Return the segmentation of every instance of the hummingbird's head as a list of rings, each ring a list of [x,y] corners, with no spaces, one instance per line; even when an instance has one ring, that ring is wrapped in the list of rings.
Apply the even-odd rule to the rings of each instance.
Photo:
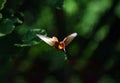
[[[65,44],[62,40],[60,43],[59,41],[58,48],[60,50],[65,50]]]

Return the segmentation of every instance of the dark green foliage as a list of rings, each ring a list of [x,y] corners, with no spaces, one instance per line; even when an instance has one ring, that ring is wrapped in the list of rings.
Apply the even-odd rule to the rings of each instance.
[[[0,83],[120,83],[120,70],[119,66],[120,60],[119,56],[120,54],[120,0],[0,0]],[[73,32],[77,32],[78,36],[71,42],[71,44],[66,47],[66,52],[56,50],[55,48],[48,45],[37,37],[36,34],[41,34],[49,37],[56,36],[61,40],[65,37]]]
[[[0,36],[3,36],[10,33],[14,30],[15,27],[13,23],[10,19],[5,19],[1,22],[0,27]]]
[[[64,0],[53,0],[55,1],[51,0],[47,0],[47,3],[51,6],[59,9],[62,8],[63,8],[63,6]]]
[[[22,23],[22,21],[17,18],[10,18],[12,19],[7,18],[2,20],[1,19],[0,28],[0,37],[3,36],[7,35],[8,34],[12,33],[12,32],[15,28],[15,23]]]
[[[2,16],[1,12],[0,15],[0,21],[2,17]]]
[[[39,44],[40,40],[40,39],[37,38],[36,34],[40,34],[45,35],[46,34],[45,30],[41,29],[31,29],[27,30],[23,35],[20,36],[22,36],[22,40],[23,44],[15,44],[15,46],[19,46],[22,47],[27,46],[31,46],[37,44]],[[27,26],[26,25],[26,27],[27,27]]]

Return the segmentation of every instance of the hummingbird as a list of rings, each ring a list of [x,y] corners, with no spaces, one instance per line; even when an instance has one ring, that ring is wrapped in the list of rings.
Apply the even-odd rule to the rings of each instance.
[[[36,34],[37,37],[38,35],[38,39],[39,38],[49,45],[52,46],[57,50],[61,50],[65,51],[66,46],[77,36],[77,35],[76,31],[75,33],[73,33],[64,38],[63,40],[59,42],[58,38],[54,36],[51,38],[40,34]]]

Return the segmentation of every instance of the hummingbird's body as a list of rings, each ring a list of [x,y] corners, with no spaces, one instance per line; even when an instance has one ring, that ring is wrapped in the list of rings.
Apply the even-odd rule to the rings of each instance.
[[[62,40],[61,42],[56,42],[55,46],[54,47],[58,50],[64,50],[65,48],[65,44]]]
[[[49,37],[38,34],[37,35],[39,38],[51,46],[53,46],[55,49],[60,50],[64,50],[65,52],[65,48],[77,35],[77,33],[72,33],[72,34],[67,36],[67,37],[64,38],[64,40],[59,42],[57,37],[55,37],[49,38]]]

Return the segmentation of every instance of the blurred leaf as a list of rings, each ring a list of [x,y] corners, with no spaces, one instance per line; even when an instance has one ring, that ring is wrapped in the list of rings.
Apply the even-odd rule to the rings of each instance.
[[[114,79],[109,76],[106,75],[102,77],[98,82],[99,83],[117,83]]]
[[[13,22],[11,21],[13,20],[11,20],[7,18],[7,19],[2,20],[2,22],[0,24],[0,36],[4,36],[11,33],[14,29],[15,27]]]
[[[43,83],[61,83],[53,77],[52,76],[48,76],[50,77],[47,77]]]
[[[2,16],[1,12],[0,15],[0,21],[2,17]]]
[[[5,56],[1,55],[0,56],[0,60],[1,58],[0,63],[0,83],[8,83],[8,80],[5,79],[9,79],[12,74],[12,72],[11,74],[12,68],[13,66],[11,65],[13,65],[9,59],[9,55],[3,55]],[[3,57],[2,58],[2,56],[3,56]]]
[[[81,59],[76,62],[78,63],[74,65],[74,69],[77,70],[81,70],[85,68],[87,64],[87,60],[86,60],[82,58],[83,59]]]
[[[86,48],[83,53],[83,61],[85,59],[86,60],[90,58],[92,56],[99,44],[99,43],[91,41],[92,42],[89,42],[88,46]]]
[[[80,80],[78,76],[74,76],[74,74],[71,78],[69,83],[83,83],[82,80]]]
[[[48,4],[50,4],[50,5],[59,9],[63,7],[63,4],[64,0],[47,0]]]
[[[85,12],[83,17],[80,19],[82,19],[81,23],[79,23],[76,27],[79,32],[80,35],[83,36],[89,36],[94,28],[94,27],[97,23],[102,15],[102,13],[103,15],[105,11],[106,13],[106,10],[110,9],[112,2],[112,0],[99,0],[101,1],[98,0],[96,1],[91,1],[87,6],[86,10],[83,12]]]
[[[66,13],[71,15],[75,14],[78,10],[78,5],[76,1],[74,0],[65,0],[64,5],[64,9],[66,12]]]
[[[112,56],[109,60],[108,59],[104,65],[104,69],[106,70],[110,70],[113,66],[115,63],[115,59],[116,61],[115,57]]]
[[[68,48],[71,54],[72,53],[74,54],[71,56],[77,56],[77,52],[78,54],[80,50],[80,46],[76,43],[72,44],[71,43],[70,48],[68,46]]]
[[[16,77],[15,82],[16,83],[27,83],[23,78],[19,76],[20,77]]]
[[[120,0],[118,4],[116,7],[115,11],[116,15],[120,18]]]
[[[65,60],[67,60],[67,57],[65,53],[61,51],[54,51],[51,53],[52,52],[49,53],[51,57],[51,62],[49,69],[50,71],[54,71],[59,69],[63,67],[65,63]],[[52,55],[53,56],[51,56],[51,55]]]
[[[31,66],[33,61],[28,59],[29,60],[26,60],[22,61],[21,66],[20,64],[18,70],[22,72],[26,71],[29,67],[30,69],[30,65]]]
[[[0,10],[2,10],[3,9],[6,2],[6,0],[0,0]]]
[[[15,44],[15,46],[23,47],[26,46],[30,46],[35,45],[39,43],[40,43],[40,39],[35,35],[38,34],[46,35],[46,34],[45,30],[41,29],[30,29],[24,33],[22,38],[22,42],[24,43],[19,44]]]
[[[120,41],[119,39],[116,45],[116,49],[115,47],[116,51],[120,52]]]
[[[97,31],[95,35],[95,41],[99,42],[103,40],[107,35],[109,31],[109,26],[107,25],[105,25]]]

